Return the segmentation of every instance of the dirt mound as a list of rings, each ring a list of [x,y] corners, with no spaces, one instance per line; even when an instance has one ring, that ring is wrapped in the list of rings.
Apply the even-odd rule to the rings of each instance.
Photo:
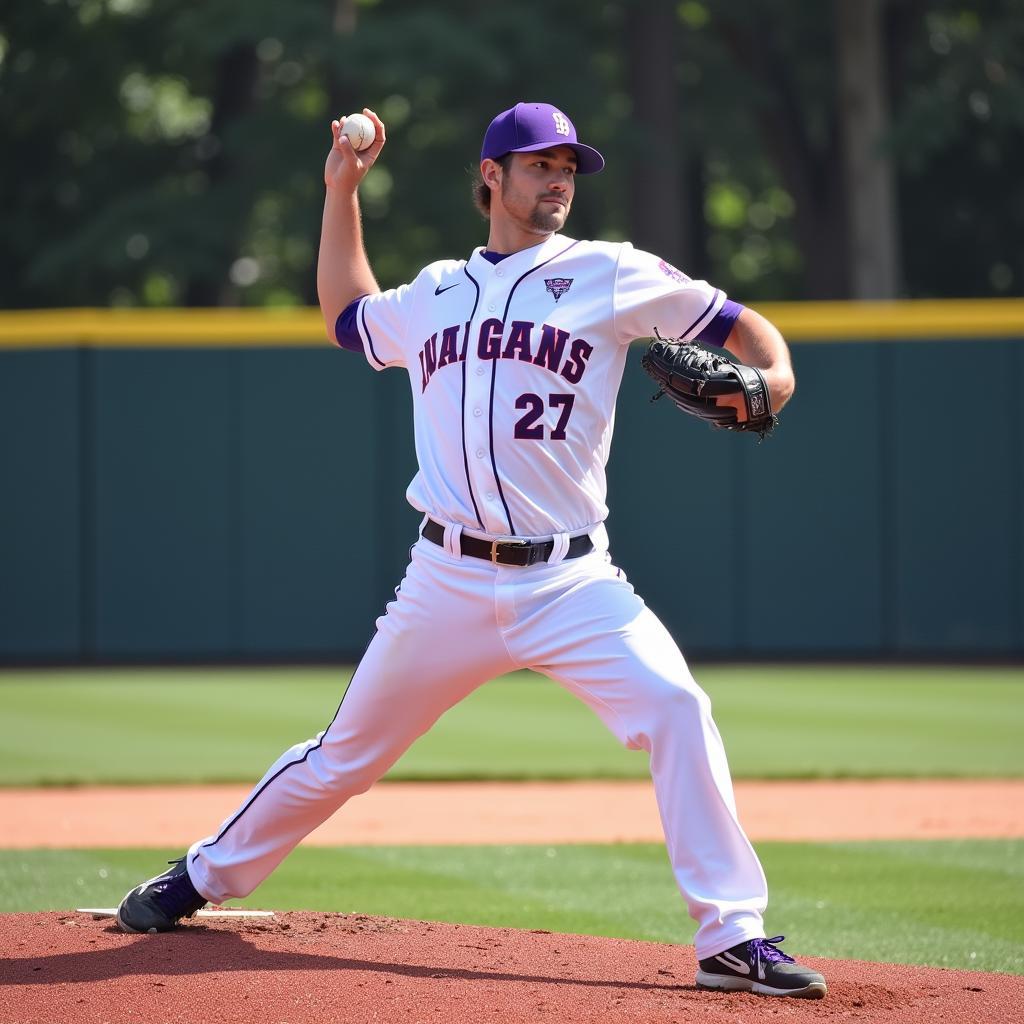
[[[829,980],[828,998],[813,1002],[698,991],[692,984],[695,967],[693,948],[601,938],[321,913],[284,913],[271,920],[197,920],[166,936],[131,936],[118,933],[110,921],[66,913],[0,915],[0,1022],[59,1022],[257,1022],[263,1024],[394,1021],[574,1022],[641,1021],[645,1024],[723,1024],[744,1020],[947,1023],[952,1020],[983,1020],[991,1024],[1019,1022],[1024,998],[1024,977],[809,959]]]

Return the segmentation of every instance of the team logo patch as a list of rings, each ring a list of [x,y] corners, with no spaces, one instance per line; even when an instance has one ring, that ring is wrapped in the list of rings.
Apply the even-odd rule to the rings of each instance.
[[[570,123],[563,113],[555,111],[552,115],[554,122],[555,132],[560,135],[566,136],[570,136]]]
[[[660,270],[667,276],[681,284],[685,283],[691,279],[689,277],[670,264],[663,260],[660,260],[658,265]]]
[[[555,278],[551,279],[545,279],[546,290],[554,296],[556,302],[568,291],[574,279],[568,278]]]

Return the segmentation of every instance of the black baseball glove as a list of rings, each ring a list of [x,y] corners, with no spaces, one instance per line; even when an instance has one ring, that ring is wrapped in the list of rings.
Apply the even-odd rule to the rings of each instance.
[[[656,331],[640,364],[658,384],[659,390],[652,401],[667,394],[678,408],[719,428],[757,433],[761,439],[770,434],[779,421],[771,410],[769,392],[762,372],[754,367],[734,362],[694,342],[680,342],[674,339],[663,339]],[[748,418],[740,422],[735,408],[716,404],[715,397],[730,394],[743,394]]]

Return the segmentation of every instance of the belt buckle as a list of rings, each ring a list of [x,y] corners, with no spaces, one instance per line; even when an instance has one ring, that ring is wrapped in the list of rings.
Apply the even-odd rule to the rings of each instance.
[[[510,540],[498,541],[496,540],[491,543],[490,559],[493,564],[507,564],[498,561],[498,549],[499,545],[505,545],[517,547],[529,547],[530,542],[523,540]],[[511,565],[516,563],[507,563]]]

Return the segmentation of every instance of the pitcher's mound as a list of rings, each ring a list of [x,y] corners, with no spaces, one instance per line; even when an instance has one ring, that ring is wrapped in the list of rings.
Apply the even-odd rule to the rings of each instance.
[[[68,913],[0,915],[0,1019],[22,1023],[55,1021],[184,1024],[237,1021],[258,1024],[325,1024],[329,1022],[509,1022],[567,1024],[618,1022],[720,1024],[753,1020],[940,1023],[959,1021],[1017,1024],[1024,1001],[1024,977],[805,958],[828,977],[829,996],[817,1002],[698,991],[693,985],[695,966],[693,948],[613,939],[321,913],[290,912],[268,919],[202,919],[163,936],[121,935],[109,921]]]

